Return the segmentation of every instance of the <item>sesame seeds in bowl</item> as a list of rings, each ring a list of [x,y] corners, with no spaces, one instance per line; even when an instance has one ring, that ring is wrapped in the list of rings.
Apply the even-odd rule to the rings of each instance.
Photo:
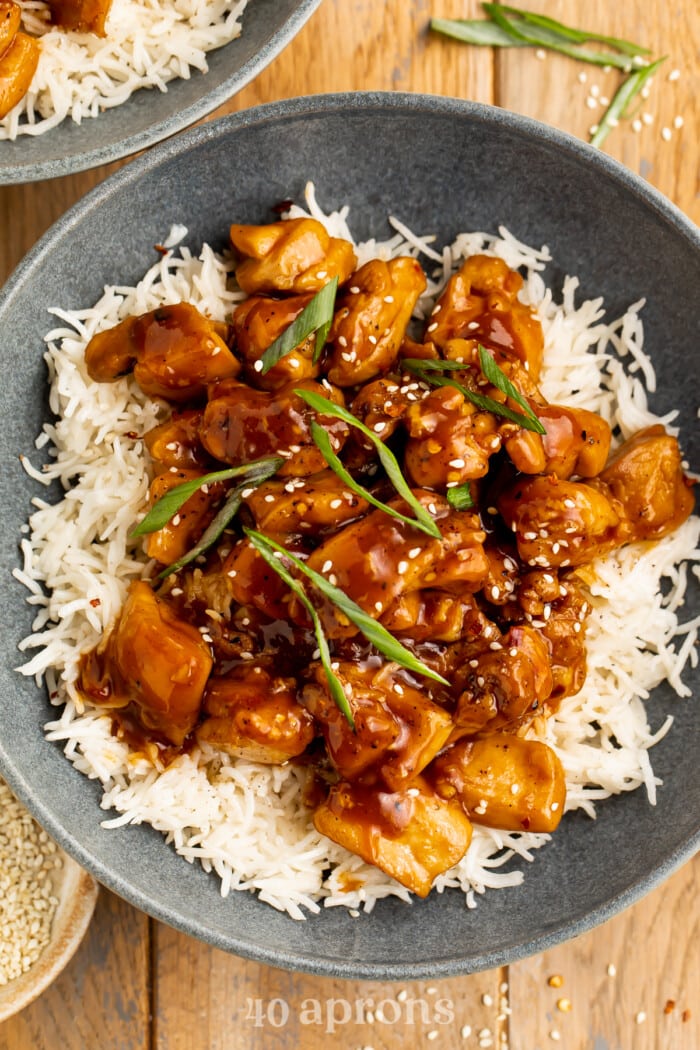
[[[93,913],[98,891],[97,882],[61,851],[0,780],[0,1023],[35,999],[65,967],[82,939]]]

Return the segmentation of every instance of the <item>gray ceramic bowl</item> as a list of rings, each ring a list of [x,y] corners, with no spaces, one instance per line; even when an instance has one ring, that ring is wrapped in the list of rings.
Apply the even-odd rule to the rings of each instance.
[[[676,719],[671,733],[654,749],[654,767],[665,782],[654,810],[642,791],[605,802],[595,822],[573,814],[530,866],[522,887],[482,897],[476,910],[466,910],[461,894],[450,892],[411,904],[382,901],[371,916],[353,919],[337,908],[298,924],[245,894],[222,900],[215,881],[178,857],[146,826],[103,831],[96,786],[75,772],[57,747],[44,741],[40,727],[50,713],[45,694],[13,672],[17,641],[30,630],[31,613],[9,572],[18,561],[18,537],[37,487],[22,473],[17,453],[30,448],[46,414],[42,337],[50,323],[46,308],[53,304],[74,308],[95,302],[104,283],[133,283],[153,258],[153,247],[175,221],[186,224],[192,249],[205,240],[222,245],[230,222],[272,220],[271,206],[288,197],[301,199],[304,182],[312,177],[322,205],[350,202],[354,230],[361,236],[384,229],[388,211],[447,241],[459,229],[494,229],[501,222],[526,241],[549,244],[558,263],[549,278],[556,285],[565,271],[580,274],[583,295],[604,294],[611,313],[646,295],[645,326],[659,376],[658,409],[680,408],[688,457],[698,464],[697,378],[688,382],[697,354],[697,322],[690,314],[700,282],[700,237],[673,206],[615,162],[572,138],[494,108],[430,97],[368,94],[299,99],[253,110],[192,130],[142,156],[97,188],[55,225],[17,270],[0,301],[0,329],[3,333],[1,558],[3,570],[0,773],[60,844],[103,883],[157,918],[227,950],[283,967],[348,977],[403,979],[467,972],[503,964],[578,934],[638,899],[692,855],[700,840],[700,764],[697,753],[697,713],[691,701],[680,702],[661,687],[648,704],[653,726],[671,709]],[[697,610],[697,592],[684,611]]]
[[[321,0],[252,0],[242,15],[242,33],[238,39],[207,55],[209,71],[205,75],[194,70],[189,80],[173,80],[164,94],[158,90],[139,90],[126,103],[78,125],[68,120],[39,137],[21,136],[13,142],[0,141],[0,184],[20,183],[57,177],[102,165],[140,151],[191,125],[214,110],[239,91],[273,60],[292,39],[319,4]]]

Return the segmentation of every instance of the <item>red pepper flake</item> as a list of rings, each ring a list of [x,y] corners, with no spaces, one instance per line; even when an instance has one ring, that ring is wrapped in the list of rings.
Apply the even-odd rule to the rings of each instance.
[[[91,607],[96,608],[100,606],[102,601],[98,598],[94,598],[89,601],[91,602],[89,603]]]
[[[278,214],[283,214],[287,212],[292,206],[294,202],[290,199],[285,199],[272,206],[272,211]]]
[[[154,249],[161,254],[164,255],[168,253],[168,249],[163,246],[164,245],[159,244],[155,244]]]
[[[135,431],[127,431],[125,435],[128,438],[132,440],[136,440],[139,436],[137,432]]]
[[[664,1009],[664,1014],[670,1014],[675,1008],[676,1004],[675,1000],[669,999],[666,1002]]]
[[[691,1017],[691,1013],[690,1009],[685,1009],[682,1014],[682,1021],[683,1023],[687,1023],[689,1021]]]
[[[556,974],[549,977],[547,982],[549,986],[555,988],[559,988],[563,986],[564,982],[563,976],[559,974]]]

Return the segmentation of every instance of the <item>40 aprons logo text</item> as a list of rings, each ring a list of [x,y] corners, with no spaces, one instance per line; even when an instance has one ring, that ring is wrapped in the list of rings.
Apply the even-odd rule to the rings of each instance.
[[[338,1028],[348,1025],[364,1025],[373,1022],[389,1025],[423,1025],[450,1024],[455,1018],[454,1004],[450,999],[442,998],[429,1001],[423,998],[385,999],[376,1001],[368,996],[351,1000],[340,998],[330,998],[324,999],[306,998],[296,1007],[283,998],[246,998],[245,1020],[257,1028],[267,1027],[283,1028],[291,1021],[304,1025],[323,1027],[326,1033],[333,1034]]]

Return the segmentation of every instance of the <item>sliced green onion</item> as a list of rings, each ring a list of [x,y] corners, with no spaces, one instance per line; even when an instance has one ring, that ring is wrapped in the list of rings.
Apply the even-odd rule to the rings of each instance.
[[[330,415],[340,419],[359,430],[373,442],[380,460],[389,479],[397,492],[414,511],[417,520],[409,519],[411,525],[436,538],[441,538],[440,530],[433,519],[414,495],[402,474],[398,462],[389,448],[369,428],[346,409],[315,393],[304,389],[295,389],[295,393],[320,415]]]
[[[251,464],[247,465],[248,473],[244,481],[230,491],[225,503],[220,509],[195,546],[178,560],[159,573],[158,580],[162,580],[191,562],[215,543],[238,511],[243,500],[243,492],[252,487],[256,487],[269,478],[279,469],[280,461],[276,458],[257,462],[268,464],[253,471],[250,470]]]
[[[134,538],[157,531],[166,525],[189,498],[203,486],[225,481],[274,466],[273,473],[286,462],[282,457],[268,457],[238,466],[206,474],[183,483],[166,492],[150,509],[148,513],[130,534],[130,538]]]
[[[253,543],[255,538],[282,554],[302,573],[310,579],[316,589],[333,604],[337,606],[375,648],[390,660],[409,670],[430,678],[444,685],[449,685],[448,681],[421,661],[407,649],[376,620],[368,614],[343,591],[329,582],[326,578],[312,569],[304,562],[268,536],[245,528],[244,532]]]
[[[544,435],[546,430],[528,403],[519,391],[503,372],[483,346],[479,344],[478,349],[480,364],[483,373],[490,383],[515,402],[522,408],[526,416],[531,420],[532,424],[528,429]]]
[[[453,378],[435,374],[443,369],[438,366],[445,365],[445,371],[466,370],[468,366],[451,362],[439,362],[432,360],[405,358],[401,363],[404,368],[425,382],[437,387],[453,387],[460,391],[464,397],[478,408],[509,420],[526,429],[539,433],[545,432],[539,420],[516,412],[500,402],[490,397],[471,390]]]
[[[632,56],[651,54],[648,49],[629,41],[567,26],[549,17],[506,5],[500,5],[502,11],[520,18],[527,23],[536,26],[547,29],[562,39],[580,43],[591,41],[603,43],[620,52]]]
[[[610,132],[616,125],[617,121],[625,117],[630,104],[641,91],[650,77],[652,77],[668,56],[664,56],[654,62],[630,74],[624,81],[616,93],[600,121],[597,129],[590,139],[590,144],[596,147],[600,147]]]
[[[530,46],[526,41],[517,39],[509,32],[503,29],[493,21],[482,19],[475,20],[432,18],[430,22],[430,29],[465,43],[481,46],[502,47],[525,47]]]
[[[474,501],[472,496],[469,481],[461,485],[452,487],[447,489],[447,499],[449,503],[455,510],[460,511],[466,510],[474,507]]]
[[[402,522],[413,526],[417,524],[415,519],[406,516],[379,500],[367,489],[358,483],[346,469],[333,450],[327,432],[315,420],[311,425],[311,433],[315,443],[323,455],[328,465],[344,483],[348,488],[367,502],[392,517]]]
[[[295,349],[315,331],[316,337],[313,361],[317,361],[321,354],[333,319],[333,314],[338,282],[337,275],[321,289],[304,308],[294,321],[284,330],[262,354],[260,360],[263,366],[259,370],[262,375],[266,374],[279,360]]]
[[[355,726],[352,712],[342,685],[332,669],[330,653],[327,640],[318,614],[300,583],[293,577],[275,554],[273,549],[264,536],[245,530],[251,543],[265,561],[286,584],[302,604],[311,618],[323,668],[326,675],[331,696],[353,730]]]
[[[597,66],[613,66],[628,71],[631,63],[631,56],[627,54],[622,55],[611,52],[601,52],[593,51],[584,46],[567,42],[562,36],[548,28],[539,25],[529,24],[523,19],[508,18],[500,5],[492,3],[482,3],[484,10],[505,33],[510,32],[515,38],[525,42],[531,46],[542,47]]]

